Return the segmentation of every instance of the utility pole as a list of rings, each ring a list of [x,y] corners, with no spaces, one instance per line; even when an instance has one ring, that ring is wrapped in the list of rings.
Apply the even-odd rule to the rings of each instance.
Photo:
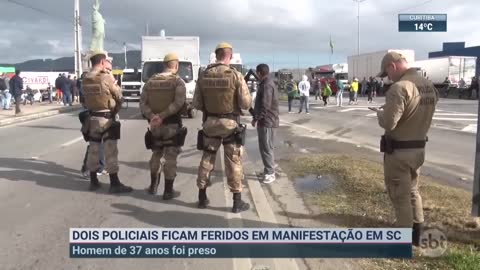
[[[298,54],[297,57],[297,72],[299,80],[303,79],[301,78],[300,69],[300,58]]]
[[[472,200],[472,216],[475,217],[479,217],[480,215],[480,124],[480,120],[479,118],[477,126],[476,143],[476,154],[475,158],[474,177],[473,191]],[[480,115],[480,98],[478,98],[479,102],[478,111],[478,118]]]
[[[149,24],[147,21],[146,26],[146,36],[149,36]]]
[[[275,55],[273,55],[273,61],[272,68],[272,72],[275,72]]]
[[[365,1],[367,0],[354,0],[352,1],[357,2],[357,21],[358,19],[357,26],[357,55],[360,55],[360,3]]]
[[[124,55],[125,69],[126,69],[128,65],[127,64],[127,49],[126,42],[123,43],[124,47]]]
[[[75,73],[78,79],[80,77],[82,73],[82,55],[81,53],[82,49],[82,45],[80,15],[80,8],[79,1],[81,0],[75,0],[74,5],[74,47],[75,69]]]

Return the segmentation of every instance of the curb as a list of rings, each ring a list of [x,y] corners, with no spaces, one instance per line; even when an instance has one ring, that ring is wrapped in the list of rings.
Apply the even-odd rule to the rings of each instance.
[[[76,105],[71,107],[54,109],[42,112],[30,114],[22,116],[16,117],[14,116],[6,119],[0,120],[0,127],[6,126],[23,122],[32,121],[30,120],[35,120],[56,115],[66,113],[73,112],[81,109],[81,105]]]

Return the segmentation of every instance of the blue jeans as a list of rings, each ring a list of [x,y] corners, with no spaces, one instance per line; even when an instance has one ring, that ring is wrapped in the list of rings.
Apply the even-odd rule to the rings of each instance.
[[[304,105],[305,105],[306,113],[310,112],[309,111],[309,96],[301,96],[300,99],[300,108],[299,113],[301,113],[303,109]]]
[[[9,109],[10,107],[11,99],[12,97],[10,93],[8,92],[4,93],[2,95],[2,104],[1,104],[4,110],[5,109]]]
[[[72,94],[70,93],[64,93],[63,98],[63,102],[66,107],[67,103],[68,105],[72,106]]]
[[[104,170],[105,166],[104,146],[103,143],[101,143],[99,149],[99,156],[101,157],[99,160],[99,166],[100,164],[99,172],[101,172]],[[89,148],[90,146],[88,145],[86,150],[82,166],[82,172],[85,171],[87,171],[87,167],[86,165],[88,154]]]

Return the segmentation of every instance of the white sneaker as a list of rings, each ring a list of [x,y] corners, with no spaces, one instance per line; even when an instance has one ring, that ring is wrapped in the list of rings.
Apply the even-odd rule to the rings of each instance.
[[[275,174],[267,174],[266,176],[265,174],[265,178],[263,182],[263,183],[267,184],[274,183],[272,182],[276,181],[276,179]]]

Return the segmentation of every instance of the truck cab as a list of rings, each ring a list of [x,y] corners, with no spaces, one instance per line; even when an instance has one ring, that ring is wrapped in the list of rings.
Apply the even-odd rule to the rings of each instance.
[[[142,84],[141,81],[142,70],[132,69],[124,69],[121,78],[121,84],[122,94],[125,100],[139,100],[141,95],[141,88]]]

